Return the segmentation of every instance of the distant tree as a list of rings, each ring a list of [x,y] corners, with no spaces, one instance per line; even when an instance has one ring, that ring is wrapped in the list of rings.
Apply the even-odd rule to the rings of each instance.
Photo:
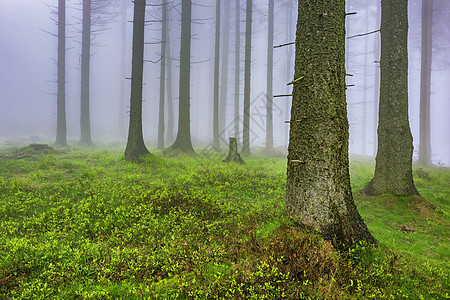
[[[235,67],[234,98],[234,134],[239,142],[239,116],[240,82],[240,0],[236,0],[235,30]]]
[[[251,61],[252,21],[252,0],[247,0],[246,11],[246,27],[245,58],[244,81],[244,101],[243,124],[243,141],[242,154],[249,155],[250,153],[250,94],[251,90],[250,86],[251,72]]]
[[[215,47],[214,70],[214,88],[213,111],[213,145],[215,150],[218,151],[220,150],[219,127],[219,77],[220,55],[220,24],[221,20],[220,7],[221,0],[216,0],[216,7],[215,30]]]
[[[162,18],[161,41],[161,49],[160,72],[160,92],[159,111],[158,134],[157,149],[164,149],[164,139],[165,123],[164,116],[165,112],[164,108],[165,104],[164,98],[165,100],[166,64],[166,56],[167,24],[167,3],[162,3]]]
[[[226,127],[226,112],[227,108],[228,88],[228,79],[229,57],[229,53],[230,17],[230,0],[223,2],[224,8],[223,17],[223,21],[222,32],[223,30],[222,39],[222,60],[221,73],[220,97],[219,120],[219,130],[223,133]],[[222,136],[221,138],[226,138]]]
[[[142,92],[143,76],[144,40],[145,12],[146,0],[134,0],[133,34],[132,65],[131,85],[130,118],[128,139],[125,151],[125,159],[132,161],[137,161],[144,155],[149,154],[143,139],[142,126]]]
[[[418,193],[414,185],[412,173],[412,163],[413,145],[408,116],[408,63],[407,38],[408,30],[407,1],[401,0],[381,0],[381,59],[380,66],[381,70],[378,133],[378,147],[374,177],[362,191],[368,195],[376,195],[386,193],[397,195],[417,195]]]
[[[56,139],[55,144],[57,145],[67,147],[66,128],[66,118],[65,95],[65,71],[66,41],[65,25],[66,15],[65,0],[58,0],[58,55],[57,68],[58,72],[57,77],[57,126]]]
[[[119,115],[119,125],[118,129],[121,136],[122,137],[126,131],[125,127],[126,103],[126,90],[125,86],[126,80],[126,75],[127,51],[127,16],[128,8],[127,1],[122,0],[121,3],[121,51],[120,58],[121,56],[120,65],[120,74],[121,78],[120,83],[120,89],[119,96],[120,94],[119,107],[119,111],[118,109]]]
[[[179,96],[179,114],[177,138],[174,143],[170,148],[171,151],[179,151],[189,153],[194,153],[194,151],[191,140],[190,123],[190,74],[191,60],[190,56],[191,36],[191,7],[192,5],[191,0],[182,0],[181,42],[180,55],[180,73]]]
[[[172,61],[170,43],[170,31],[168,26],[167,30],[166,43],[166,51],[167,57],[166,61],[167,65],[166,64],[167,76],[166,88],[167,94],[167,105],[168,103],[167,112],[167,142],[174,142],[174,116],[173,107],[172,84]]]
[[[334,240],[339,247],[347,247],[358,241],[376,242],[358,212],[353,200],[349,176],[348,143],[348,126],[345,93],[345,2],[338,0],[328,1],[299,1],[296,46],[294,86],[290,125],[290,135],[288,151],[286,213],[305,226],[318,230],[328,239]]]
[[[420,123],[419,130],[420,134],[419,145],[419,153],[418,162],[423,165],[431,165],[432,163],[431,159],[430,114],[431,79],[432,52],[433,16],[433,0],[422,0],[422,35],[421,58],[421,71],[420,94]]]
[[[266,150],[270,152],[273,151],[273,55],[274,33],[274,0],[268,0],[268,37],[267,60],[267,89],[266,96],[267,100],[266,107]]]
[[[91,4],[91,0],[83,0],[83,6],[82,10],[83,14],[82,21],[82,41],[81,64],[81,102],[80,119],[81,133],[80,144],[92,145],[90,119],[90,75],[91,43],[91,15],[92,9]]]

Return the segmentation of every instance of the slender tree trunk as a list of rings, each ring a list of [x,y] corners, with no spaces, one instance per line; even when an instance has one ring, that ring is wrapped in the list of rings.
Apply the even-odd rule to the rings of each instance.
[[[252,24],[252,0],[247,0],[246,13],[246,27],[245,58],[244,91],[244,101],[243,124],[243,145],[242,154],[246,155],[250,155],[250,94],[251,90],[250,86],[251,72],[251,46]]]
[[[240,0],[236,0],[236,5],[235,28],[235,73],[234,94],[235,92],[234,99],[234,126],[235,136],[239,143],[239,135],[240,137],[239,128],[239,109],[240,87]]]
[[[266,108],[266,150],[272,153],[273,149],[273,55],[274,33],[274,0],[268,0],[268,37],[267,60],[267,90],[266,95],[267,99]]]
[[[220,7],[221,0],[216,0],[216,13],[215,36],[215,50],[214,73],[214,89],[213,124],[213,145],[215,150],[218,151],[220,150],[219,127],[219,76],[220,54],[220,15],[221,17],[220,11]]]
[[[422,0],[422,35],[421,72],[420,95],[420,128],[419,153],[418,162],[423,165],[432,165],[431,157],[430,114],[431,77],[432,53],[433,5],[433,0]]]
[[[191,0],[182,0],[182,14],[181,37],[180,62],[180,75],[179,98],[179,116],[177,137],[174,143],[171,147],[172,150],[179,150],[182,152],[194,153],[194,151],[191,140],[190,124],[190,69],[191,65],[190,60],[191,32]]]
[[[66,20],[65,11],[65,0],[59,0],[58,3],[58,64],[57,97],[57,125],[56,140],[55,144],[57,145],[67,147],[66,120],[65,95],[65,55],[66,51],[65,47],[65,18]]]
[[[376,154],[377,148],[377,132],[378,116],[378,112],[380,85],[380,63],[379,65],[380,57],[380,43],[379,34],[374,40],[374,57],[376,61],[375,63],[374,82],[374,90],[373,113],[373,119],[374,121],[373,126],[374,130],[373,134],[374,140],[373,156],[377,155]],[[376,18],[376,24],[375,28],[378,29],[380,28],[380,3],[377,3]]]
[[[292,41],[295,37],[292,31],[292,11],[296,9],[293,3],[287,2],[286,6],[287,10],[287,26],[286,30],[287,36],[287,41]],[[287,46],[286,49],[286,62],[287,82],[291,82],[293,79],[293,69],[292,65],[293,59],[293,52],[292,47]],[[292,98],[287,97],[285,101],[285,119],[288,120],[290,119],[290,114],[291,104]],[[289,136],[289,126],[285,125],[285,144],[287,147],[289,140],[288,142]],[[290,85],[286,85],[286,94],[292,94],[292,90]]]
[[[417,195],[418,193],[414,185],[412,173],[412,162],[413,146],[408,115],[408,63],[407,40],[408,28],[407,1],[401,0],[382,0],[381,21],[381,60],[380,64],[381,70],[378,133],[378,149],[376,159],[375,175],[363,192],[369,195],[375,195],[389,193],[396,195]]]
[[[167,4],[163,2],[162,9],[162,19],[161,42],[161,50],[160,73],[160,90],[159,113],[158,134],[157,149],[164,149],[164,139],[165,123],[164,116],[165,112],[164,108],[165,102],[164,104],[165,94],[165,83],[166,77],[165,79],[166,69],[166,45],[167,35],[166,37],[167,29]]]
[[[224,1],[224,9],[223,24],[222,31],[223,29],[222,52],[221,81],[220,98],[219,121],[219,135],[221,132],[223,135],[226,128],[226,112],[227,108],[228,86],[228,78],[229,56],[229,39],[230,29],[229,31],[230,23],[230,0]],[[226,137],[221,136],[222,140]]]
[[[143,74],[144,42],[145,10],[146,0],[134,0],[134,7],[133,34],[132,66],[131,85],[130,115],[130,119],[127,145],[125,151],[125,159],[132,161],[139,161],[142,156],[149,154],[143,139],[142,126],[142,96]]]
[[[80,143],[87,145],[92,145],[90,122],[90,63],[91,29],[91,0],[83,0],[83,7],[82,30],[82,43],[81,66],[81,113],[80,117],[81,133]]]
[[[126,134],[125,115],[126,117],[126,90],[125,86],[126,80],[126,69],[127,45],[126,41],[127,17],[127,5],[126,1],[122,1],[121,4],[121,51],[120,74],[120,87],[119,114],[119,118],[118,131],[121,138]]]
[[[363,87],[362,112],[361,145],[362,145],[361,152],[362,155],[365,156],[367,155],[367,120],[368,86],[368,54],[369,48],[368,39],[366,36],[364,39],[364,54],[363,77]],[[365,21],[365,27],[364,32],[369,32],[369,21]],[[365,12],[366,20],[368,20],[369,16],[369,11],[370,13],[369,7],[366,7]]]
[[[166,84],[167,88],[167,101],[168,105],[167,110],[167,115],[168,119],[167,124],[167,142],[174,142],[174,116],[173,107],[172,84],[172,61],[170,45],[170,32],[168,28],[166,39],[166,50],[168,59],[166,60],[167,64],[166,68],[167,70],[167,80]]]
[[[349,175],[348,146],[348,124],[345,91],[345,4],[342,0],[332,0],[328,1],[299,1],[299,19],[297,26],[295,78],[303,78],[294,83],[294,92],[291,114],[291,119],[287,174],[287,190],[286,213],[298,220],[299,224],[318,230],[328,239],[335,241],[337,247],[347,247],[358,241],[376,242],[364,223],[353,201]]]

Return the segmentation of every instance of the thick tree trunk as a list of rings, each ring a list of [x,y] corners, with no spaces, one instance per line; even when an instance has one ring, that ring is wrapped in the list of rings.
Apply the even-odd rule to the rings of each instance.
[[[251,52],[252,18],[252,0],[247,0],[246,13],[246,30],[245,55],[244,94],[244,101],[243,124],[243,146],[242,153],[246,155],[250,155],[250,94],[251,90],[250,86],[251,72]]]
[[[179,97],[179,116],[177,137],[174,143],[170,148],[173,150],[178,150],[182,152],[194,153],[194,151],[191,140],[190,123],[190,69],[191,65],[190,60],[191,32],[191,0],[182,0],[182,14],[181,37],[180,62],[180,74]]]
[[[240,0],[236,0],[236,5],[235,3],[236,8],[235,25],[235,72],[234,95],[234,127],[235,137],[239,140],[240,133],[239,126],[239,110],[240,88]]]
[[[243,164],[245,163],[242,159],[238,152],[237,138],[231,137],[229,139],[229,149],[228,156],[222,161],[227,162],[231,162],[231,161],[235,162],[239,164]]]
[[[228,88],[228,78],[229,56],[229,39],[230,29],[229,31],[230,23],[230,0],[224,1],[224,6],[223,25],[222,29],[223,33],[222,48],[222,59],[221,74],[220,97],[219,122],[219,135],[225,133],[226,126],[226,112],[227,108]],[[226,137],[222,136],[220,138],[224,139]]]
[[[267,89],[266,96],[267,100],[266,107],[266,151],[271,152],[273,151],[273,55],[274,33],[274,0],[268,0],[268,37],[267,60]]]
[[[165,95],[166,57],[166,42],[167,36],[166,38],[167,28],[167,4],[163,2],[162,9],[162,19],[161,42],[161,50],[160,73],[160,92],[159,111],[158,134],[157,149],[164,149],[164,139],[165,123],[164,116],[165,112],[164,108],[165,102],[164,104]]]
[[[66,51],[65,46],[65,18],[65,0],[59,0],[58,3],[58,63],[57,96],[57,126],[56,139],[55,144],[57,145],[67,147],[66,120],[65,93],[65,55]]]
[[[216,0],[216,13],[215,36],[215,50],[214,73],[214,87],[213,120],[213,146],[216,151],[220,151],[219,127],[219,76],[220,54],[220,15],[221,17],[220,10],[220,0]]]
[[[146,0],[134,0],[134,7],[133,34],[132,66],[131,85],[130,115],[130,119],[127,145],[125,151],[125,159],[132,161],[139,161],[142,156],[149,154],[143,139],[142,126],[142,95],[143,73],[144,43],[145,8]]]
[[[414,185],[412,173],[412,163],[413,145],[408,116],[408,64],[407,41],[408,26],[407,9],[407,1],[399,0],[382,0],[381,35],[381,60],[380,64],[381,70],[378,133],[378,149],[376,159],[375,175],[363,192],[369,195],[375,195],[389,193],[396,195],[417,195],[418,193]]]
[[[421,72],[420,95],[420,129],[419,152],[418,163],[425,165],[432,165],[431,156],[430,118],[430,106],[431,84],[432,47],[433,11],[433,0],[422,0],[422,35]]]
[[[82,30],[82,43],[81,66],[81,107],[80,116],[81,134],[80,143],[87,145],[92,145],[90,122],[90,94],[90,63],[91,29],[91,0],[83,0],[83,7]]]
[[[328,239],[334,240],[337,247],[347,247],[358,241],[376,242],[358,212],[353,200],[349,175],[348,146],[348,125],[345,92],[345,1],[337,0],[328,1],[299,1],[299,19],[297,25],[295,79],[303,78],[294,83],[293,100],[290,124],[290,136],[288,152],[286,213],[304,226],[318,230]]]

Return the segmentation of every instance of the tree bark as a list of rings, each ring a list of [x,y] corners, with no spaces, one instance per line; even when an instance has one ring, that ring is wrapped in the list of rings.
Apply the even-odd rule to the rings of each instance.
[[[215,36],[215,49],[214,72],[214,87],[213,120],[213,146],[216,151],[220,151],[219,127],[219,76],[220,54],[220,15],[221,17],[220,10],[220,0],[216,0],[216,13]]]
[[[126,35],[127,29],[127,5],[126,1],[122,1],[121,4],[121,45],[120,78],[120,90],[119,111],[118,109],[119,117],[118,132],[121,138],[126,135],[125,115],[126,117],[126,90],[125,86],[126,80],[126,68],[127,46],[127,33]]]
[[[65,0],[59,0],[58,3],[58,63],[57,96],[57,126],[56,139],[55,144],[60,146],[67,147],[66,118],[65,95],[65,55],[66,57],[65,40],[66,37],[65,32],[65,23],[66,17]]]
[[[168,26],[167,30],[166,43],[166,50],[168,59],[166,60],[167,64],[166,69],[167,67],[167,84],[166,82],[167,90],[167,94],[168,112],[167,118],[168,116],[167,127],[167,142],[174,142],[174,116],[173,107],[172,84],[172,61],[170,45],[170,31]]]
[[[143,73],[144,43],[145,8],[146,4],[146,0],[134,0],[134,7],[133,34],[132,66],[131,85],[130,115],[130,119],[127,145],[125,151],[125,159],[132,161],[139,161],[143,155],[149,154],[143,139],[142,126],[142,95]]]
[[[431,156],[430,118],[430,107],[431,85],[432,46],[433,13],[433,0],[422,0],[422,22],[421,71],[420,94],[420,127],[419,152],[418,163],[424,165],[432,165]]]
[[[182,0],[182,14],[181,37],[180,62],[180,74],[179,97],[179,116],[177,137],[174,143],[170,148],[172,150],[176,150],[187,153],[195,153],[191,142],[190,121],[190,72],[191,62],[190,57],[191,35],[191,0]]]
[[[350,184],[348,152],[348,124],[345,91],[345,2],[340,0],[328,1],[299,1],[298,7],[299,17],[297,25],[295,68],[295,79],[303,78],[294,83],[288,155],[286,213],[295,219],[302,225],[320,231],[326,238],[335,241],[335,246],[346,248],[359,241],[375,243],[376,241],[367,228],[354,203]]]
[[[389,193],[396,195],[417,195],[418,193],[414,185],[412,173],[412,163],[413,145],[408,116],[408,63],[407,40],[408,27],[407,8],[407,1],[399,0],[382,0],[381,21],[381,59],[380,66],[381,70],[378,133],[378,147],[376,159],[375,173],[373,179],[362,191],[368,195],[375,195]]]
[[[165,107],[164,99],[165,99],[166,61],[166,45],[167,35],[166,37],[167,29],[167,3],[163,3],[162,8],[162,18],[161,41],[161,50],[160,73],[160,92],[159,111],[158,134],[157,149],[164,149],[164,140],[165,122],[164,118],[165,114],[164,105]]]
[[[229,150],[227,158],[222,161],[227,163],[232,161],[237,163],[239,164],[243,164],[245,163],[242,159],[238,152],[237,138],[231,137],[229,139]]]
[[[274,0],[268,0],[268,37],[267,60],[267,89],[266,96],[267,100],[266,107],[266,151],[271,152],[273,151],[273,55],[274,33]]]
[[[90,54],[91,40],[91,0],[83,0],[82,36],[82,43],[81,66],[81,100],[80,121],[81,133],[80,144],[92,145],[90,121],[90,60],[91,52]]]
[[[250,85],[251,73],[251,52],[252,18],[252,0],[247,0],[246,11],[246,32],[245,53],[244,88],[244,101],[243,124],[243,146],[242,153],[246,155],[250,155],[250,95],[251,89]]]

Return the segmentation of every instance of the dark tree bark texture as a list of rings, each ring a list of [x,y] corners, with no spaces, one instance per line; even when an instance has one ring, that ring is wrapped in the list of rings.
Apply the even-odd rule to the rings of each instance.
[[[91,0],[83,0],[82,36],[82,43],[81,66],[81,104],[80,119],[81,133],[80,144],[92,145],[90,121],[90,59],[91,55],[90,51],[91,43]]]
[[[353,200],[349,175],[348,144],[349,133],[345,92],[345,3],[341,0],[333,0],[327,1],[311,0],[309,1],[299,1],[296,46],[294,86],[290,125],[290,135],[288,151],[287,186],[286,213],[303,226],[317,230],[323,234],[325,238],[335,241],[335,246],[348,247],[358,241],[376,242],[358,212]]]
[[[190,61],[191,31],[191,0],[182,0],[182,15],[181,38],[180,61],[180,74],[179,97],[179,116],[177,137],[174,143],[171,147],[171,150],[175,150],[187,153],[194,153],[194,151],[191,140],[190,123],[190,69],[191,65]]]
[[[231,161],[235,162],[239,164],[244,164],[244,162],[238,152],[237,138],[231,137],[229,139],[229,149],[228,156],[222,161],[227,162],[231,162]]]
[[[146,0],[134,0],[134,7],[133,34],[132,65],[130,112],[130,119],[127,145],[125,151],[125,159],[132,161],[139,161],[142,156],[149,154],[149,152],[144,143],[142,129],[142,95],[143,73],[144,43],[145,8]]]
[[[56,139],[55,144],[60,146],[67,147],[66,120],[65,93],[65,56],[66,52],[65,45],[65,18],[65,0],[59,0],[58,3],[58,61],[57,96],[57,126]]]
[[[407,41],[408,26],[407,9],[407,1],[401,0],[381,0],[381,30],[380,93],[378,135],[378,146],[374,178],[362,191],[368,195],[375,195],[387,193],[398,195],[417,195],[418,193],[414,185],[412,171],[413,142],[409,124],[408,111],[408,64]]]

